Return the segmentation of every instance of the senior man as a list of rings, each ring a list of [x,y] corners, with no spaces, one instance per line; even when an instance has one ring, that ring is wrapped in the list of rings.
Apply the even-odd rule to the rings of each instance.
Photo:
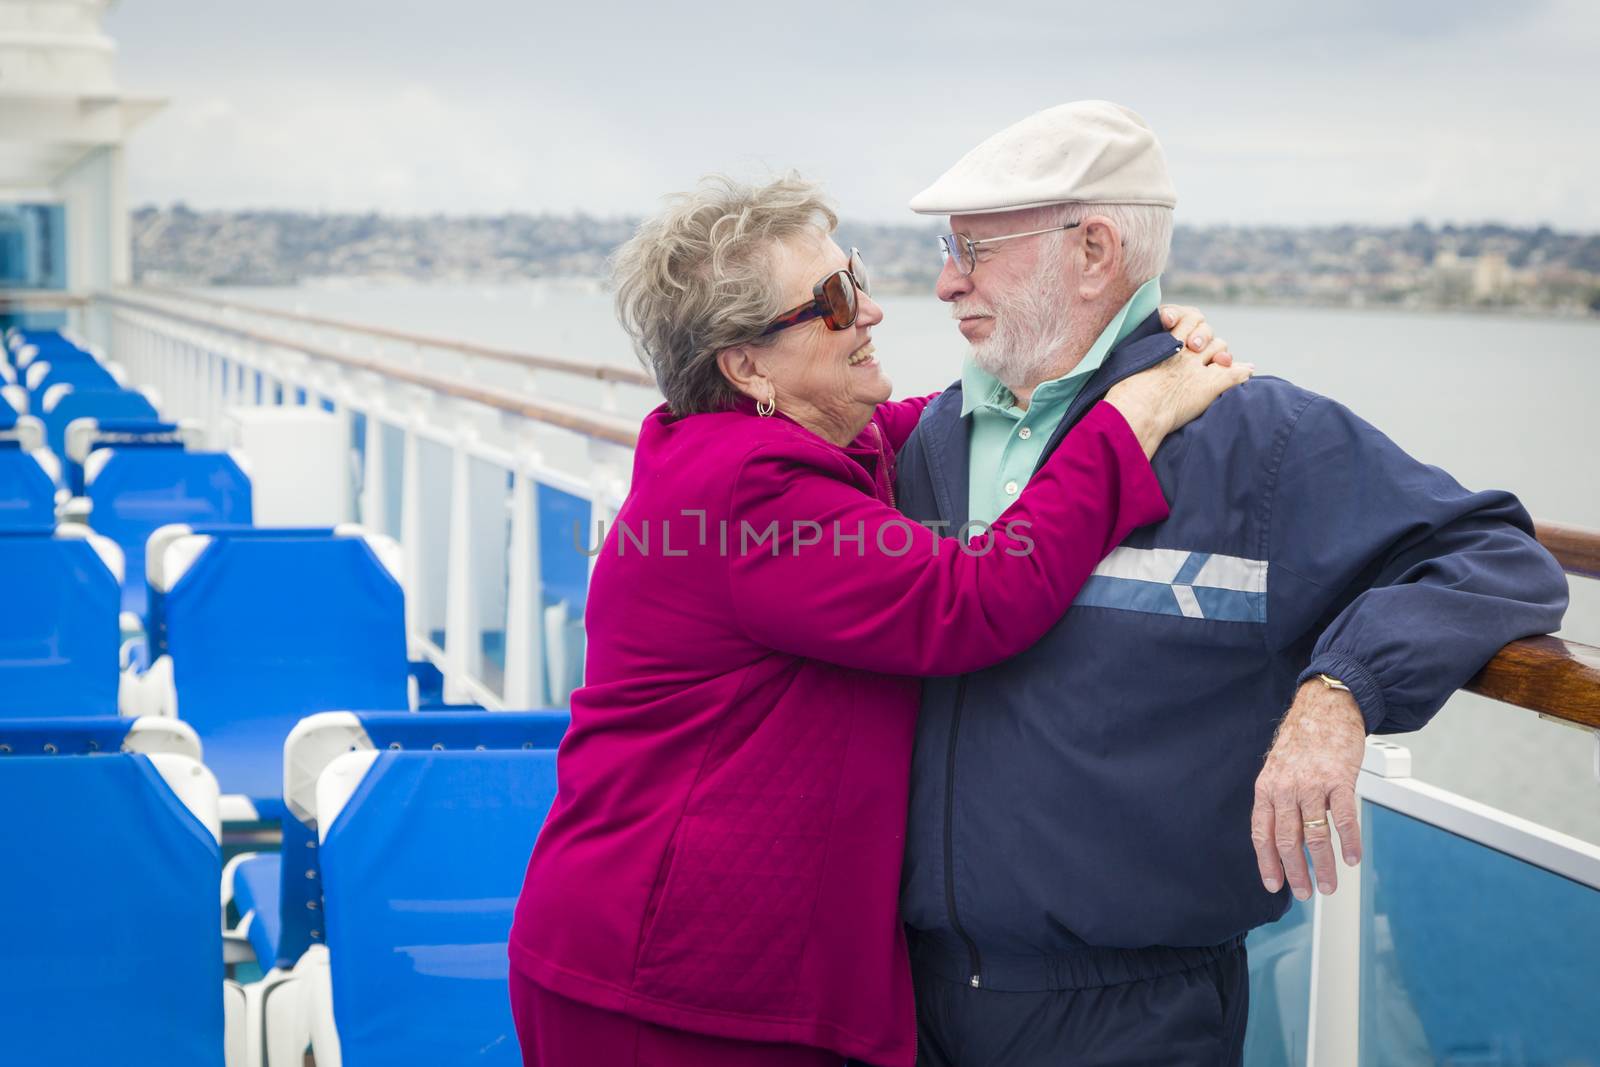
[[[1343,406],[1278,379],[1256,376],[1164,443],[1152,462],[1172,508],[1166,522],[1137,531],[1103,563],[1059,624],[1031,650],[990,670],[925,682],[917,739],[901,904],[912,938],[922,1060],[926,1065],[1235,1064],[1241,1056],[1249,996],[1244,934],[1283,915],[1290,900],[1336,889],[1334,828],[1347,864],[1361,856],[1354,790],[1367,734],[1416,730],[1507,641],[1558,627],[1567,590],[1558,564],[1532,539],[1529,515],[1509,492],[1468,492],[1443,471],[1419,463]],[[911,202],[914,211],[951,217],[938,289],[971,346],[961,379],[930,405],[899,459],[899,504],[912,518],[952,528],[995,520],[1072,425],[1118,380],[1175,352],[1156,312],[1176,196],[1153,132],[1133,111],[1100,101],[1046,109],[983,142]]]

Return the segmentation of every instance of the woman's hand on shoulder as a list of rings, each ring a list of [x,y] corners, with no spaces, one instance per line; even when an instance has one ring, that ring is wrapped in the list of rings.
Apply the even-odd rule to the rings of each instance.
[[[1197,352],[1187,347],[1162,362],[1120,381],[1109,390],[1105,399],[1121,412],[1138,438],[1147,457],[1152,457],[1164,438],[1200,415],[1223,393],[1248,379],[1253,373],[1254,365],[1213,362],[1203,351]]]
[[[1233,357],[1226,341],[1215,336],[1203,312],[1192,306],[1167,304],[1160,307],[1159,312],[1161,321],[1175,339],[1184,342],[1186,349],[1201,355],[1206,363],[1215,363],[1222,366],[1232,366]]]

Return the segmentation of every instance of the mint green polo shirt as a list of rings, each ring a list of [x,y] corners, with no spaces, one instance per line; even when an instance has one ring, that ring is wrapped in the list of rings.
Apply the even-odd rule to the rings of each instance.
[[[1081,361],[1066,375],[1040,384],[1034,391],[1027,409],[1019,407],[1012,392],[968,357],[963,368],[963,416],[972,418],[969,451],[969,522],[990,524],[1015,500],[1032,475],[1046,445],[1074,399],[1111,350],[1143,322],[1161,303],[1159,276],[1143,284],[1104,329]]]

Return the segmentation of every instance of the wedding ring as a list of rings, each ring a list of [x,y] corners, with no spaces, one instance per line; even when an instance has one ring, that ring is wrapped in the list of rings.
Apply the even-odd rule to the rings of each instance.
[[[1306,830],[1321,828],[1325,828],[1328,824],[1326,817],[1313,820],[1304,821],[1303,826]]]

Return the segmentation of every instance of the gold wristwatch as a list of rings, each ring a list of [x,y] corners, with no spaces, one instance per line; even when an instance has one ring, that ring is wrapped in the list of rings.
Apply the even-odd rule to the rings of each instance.
[[[1316,677],[1323,683],[1326,688],[1340,690],[1348,693],[1351,692],[1350,687],[1340,680],[1324,673],[1319,673]]]

